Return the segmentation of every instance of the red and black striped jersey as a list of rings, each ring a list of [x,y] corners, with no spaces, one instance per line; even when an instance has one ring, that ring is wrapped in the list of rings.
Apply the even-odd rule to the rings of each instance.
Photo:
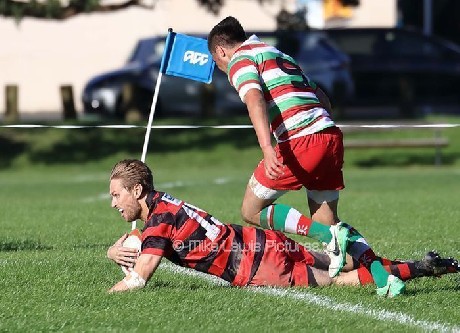
[[[240,225],[224,224],[205,211],[163,192],[154,191],[147,196],[147,204],[149,208],[149,215],[142,232],[142,254],[151,254],[163,256],[174,263],[186,267],[217,276],[237,286],[247,285],[255,275],[265,251],[266,235],[264,230]]]

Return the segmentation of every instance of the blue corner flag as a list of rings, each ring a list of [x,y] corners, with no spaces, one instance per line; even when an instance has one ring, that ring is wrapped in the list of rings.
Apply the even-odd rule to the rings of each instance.
[[[215,65],[211,55],[208,50],[207,44],[207,40],[200,38],[172,32],[170,29],[167,36],[165,49],[163,53],[160,70],[163,74],[182,77],[193,80],[207,83],[211,83],[212,79],[212,76]]]

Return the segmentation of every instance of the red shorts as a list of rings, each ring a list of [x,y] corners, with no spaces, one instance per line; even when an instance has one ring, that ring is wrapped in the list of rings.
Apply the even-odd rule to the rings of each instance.
[[[308,286],[308,267],[313,265],[315,261],[314,257],[310,254],[306,248],[286,236],[280,232],[269,230],[265,230],[266,238],[265,251],[258,269],[255,275],[249,283],[250,286],[277,286],[281,287],[296,286]]]
[[[340,190],[344,188],[343,174],[342,171],[344,154],[343,139],[343,135],[341,131],[338,127],[332,127],[313,134],[304,136],[280,143],[275,148],[278,159],[284,166],[284,174],[277,179],[273,180],[266,176],[263,160],[259,163],[254,172],[254,177],[259,183],[267,188],[275,190],[298,190],[302,187],[306,187],[309,190]]]

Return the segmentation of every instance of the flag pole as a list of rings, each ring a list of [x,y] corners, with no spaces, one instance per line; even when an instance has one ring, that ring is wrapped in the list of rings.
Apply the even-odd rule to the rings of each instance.
[[[155,88],[154,95],[151,107],[149,116],[148,123],[144,140],[143,149],[141,159],[142,162],[145,162],[147,151],[150,134],[153,120],[153,116],[155,112],[158,97],[160,84],[162,79],[162,74],[163,73],[159,72]]]
[[[168,37],[165,45],[165,49],[163,57],[158,76],[155,87],[154,94],[150,110],[148,122],[144,139],[142,155],[141,156],[141,161],[145,163],[147,151],[151,130],[154,115],[158,98],[159,93],[159,89],[161,82],[163,74],[163,70],[165,59],[164,55],[168,52],[169,42],[169,36],[172,31],[172,28],[168,28]],[[136,221],[132,221],[132,230],[136,230]]]
[[[146,131],[144,141],[142,154],[141,159],[142,162],[145,162],[146,158],[147,151],[151,130],[154,115],[157,101],[159,92],[160,82],[161,84],[162,74],[160,70],[157,80],[155,88],[154,95],[150,111],[147,128]],[[132,230],[136,229],[136,220],[132,221]]]

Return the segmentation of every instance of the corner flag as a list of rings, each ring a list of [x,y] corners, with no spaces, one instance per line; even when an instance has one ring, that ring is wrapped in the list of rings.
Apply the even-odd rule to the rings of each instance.
[[[163,74],[181,77],[197,81],[203,82],[208,84],[212,82],[212,76],[215,65],[211,55],[208,50],[207,45],[207,40],[201,38],[175,33],[169,28],[165,48],[163,52],[159,74],[156,83],[143,146],[141,161],[145,162],[150,134],[161,82]],[[136,221],[132,221],[132,230],[136,229]]]
[[[207,40],[200,38],[177,33],[169,30],[166,40],[166,44],[161,63],[160,71],[164,74],[182,77],[193,80],[207,83],[211,83],[215,63],[212,59],[212,57],[208,50],[207,44]]]

